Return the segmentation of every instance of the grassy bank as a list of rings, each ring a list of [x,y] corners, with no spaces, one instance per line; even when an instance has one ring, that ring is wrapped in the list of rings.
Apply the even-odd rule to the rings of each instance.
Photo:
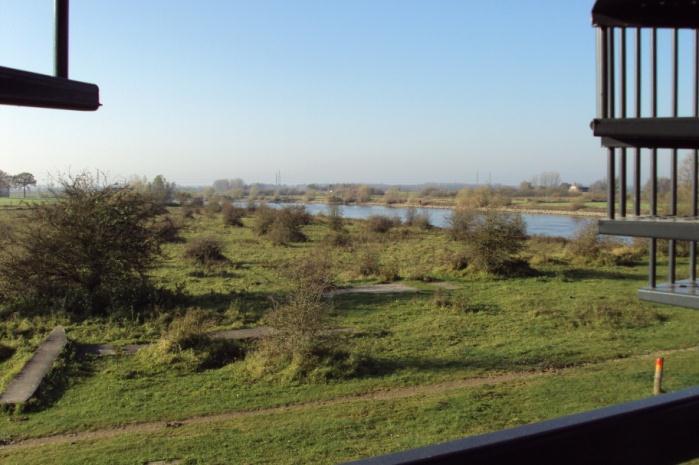
[[[215,315],[215,329],[251,327],[292,287],[287,269],[290,263],[320,245],[330,249],[338,287],[381,282],[381,275],[362,276],[357,266],[364,256],[374,254],[381,266],[393,269],[402,282],[418,292],[400,294],[349,294],[333,297],[330,326],[353,329],[342,344],[368,362],[356,376],[322,382],[283,382],[271,379],[250,380],[243,360],[219,368],[195,370],[145,362],[136,355],[69,360],[70,379],[49,400],[22,414],[0,416],[0,443],[60,434],[102,430],[143,422],[184,420],[197,416],[259,411],[263,413],[135,433],[118,434],[81,442],[79,447],[58,444],[0,451],[2,463],[41,463],[41,457],[51,457],[54,463],[130,463],[169,458],[190,458],[202,463],[330,463],[511,426],[645,396],[651,387],[652,361],[643,354],[699,346],[699,314],[690,310],[639,303],[634,291],[645,284],[646,264],[625,267],[585,264],[568,257],[564,241],[531,239],[521,254],[535,269],[525,276],[504,278],[458,270],[452,264],[461,247],[442,231],[399,226],[384,234],[366,234],[363,221],[347,222],[350,245],[330,246],[328,222],[322,217],[302,229],[309,240],[280,247],[253,233],[253,218],[244,218],[242,228],[225,226],[220,215],[201,215],[185,220],[181,241],[166,245],[165,258],[154,274],[157,282],[180,296],[176,308],[164,308],[147,317],[129,314],[75,320],[61,314],[4,313],[0,343],[18,348],[14,355],[0,364],[1,382],[53,325],[63,323],[73,342],[122,344],[155,341],[166,330],[169,314],[194,306]],[[669,354],[667,387],[671,390],[697,383],[699,374],[695,351]],[[199,236],[219,238],[227,261],[204,267],[184,259],[186,245]],[[456,381],[509,374],[509,381],[496,384],[454,387]],[[368,395],[397,392],[406,388],[422,388],[415,395]],[[291,405],[295,411],[268,410]],[[453,289],[442,288],[445,280]]]

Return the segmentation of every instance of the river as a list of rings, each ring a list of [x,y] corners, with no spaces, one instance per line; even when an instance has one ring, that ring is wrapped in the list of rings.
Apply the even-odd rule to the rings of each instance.
[[[596,220],[590,218],[561,215],[529,214],[521,214],[526,224],[528,234],[533,235],[553,236],[571,238],[581,226]],[[365,219],[373,215],[381,215],[405,218],[408,207],[390,207],[375,205],[340,205],[343,217],[351,219]],[[452,210],[448,208],[416,208],[419,213],[428,215],[431,224],[437,227],[446,227]],[[315,215],[322,213],[327,214],[329,209],[328,204],[314,203],[310,204],[288,203],[270,203],[269,207],[280,208],[287,206],[303,205],[310,214]]]

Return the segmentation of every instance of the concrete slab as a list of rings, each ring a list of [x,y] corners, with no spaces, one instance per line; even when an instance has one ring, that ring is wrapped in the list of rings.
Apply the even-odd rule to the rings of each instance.
[[[330,291],[325,294],[326,297],[331,297],[339,295],[354,294],[381,294],[404,293],[418,292],[418,289],[401,283],[389,283],[387,284],[378,284],[358,286],[338,289]]]
[[[0,398],[0,404],[11,405],[25,403],[32,397],[51,368],[53,364],[67,343],[65,331],[64,327],[58,326],[51,331],[51,332],[38,348],[31,358],[17,375],[7,386],[5,391]]]

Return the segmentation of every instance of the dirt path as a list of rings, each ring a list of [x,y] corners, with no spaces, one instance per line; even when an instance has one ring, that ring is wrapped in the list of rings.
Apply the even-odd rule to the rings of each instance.
[[[691,347],[650,353],[593,363],[584,364],[573,367],[555,370],[532,372],[514,372],[491,376],[454,380],[433,384],[386,389],[325,400],[307,402],[290,405],[266,408],[248,411],[239,411],[197,416],[179,420],[168,420],[134,423],[91,431],[59,434],[55,435],[21,440],[0,445],[0,452],[50,445],[72,444],[78,442],[108,439],[131,433],[146,433],[162,431],[168,428],[225,422],[230,420],[265,415],[301,411],[358,402],[399,400],[412,397],[441,394],[456,390],[510,382],[563,374],[590,367],[636,359],[644,359],[697,350],[696,346]]]

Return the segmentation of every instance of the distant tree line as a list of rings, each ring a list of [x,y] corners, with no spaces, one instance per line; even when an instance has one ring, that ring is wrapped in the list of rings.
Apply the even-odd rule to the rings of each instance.
[[[37,182],[33,174],[28,172],[23,172],[15,175],[11,175],[1,170],[0,171],[0,192],[6,190],[13,188],[22,189],[24,198],[28,190],[30,190],[31,186],[35,186]]]

